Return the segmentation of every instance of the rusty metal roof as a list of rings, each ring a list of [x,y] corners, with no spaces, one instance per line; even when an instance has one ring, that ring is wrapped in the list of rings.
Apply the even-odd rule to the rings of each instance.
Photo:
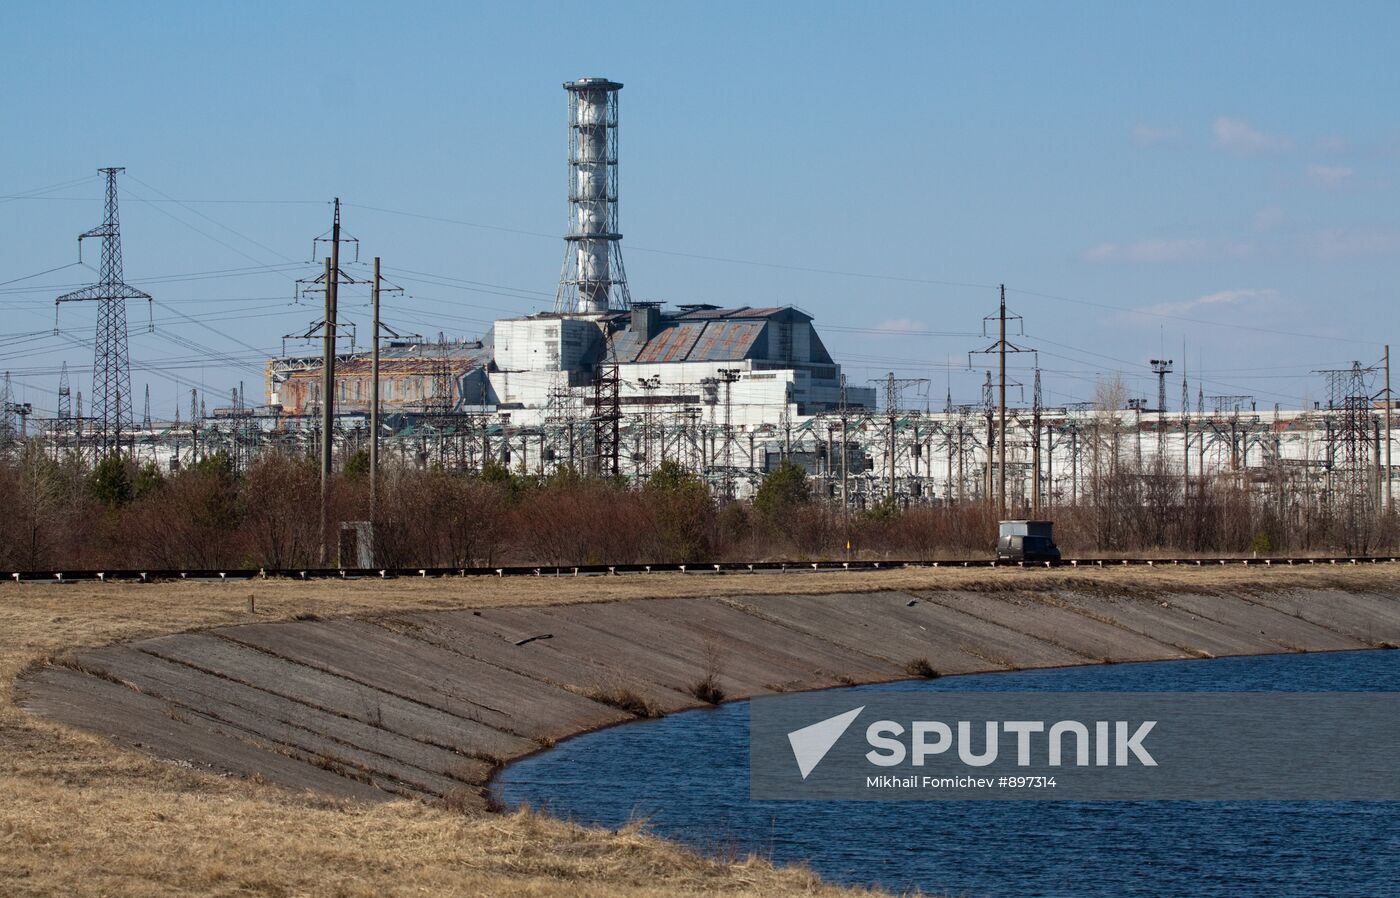
[[[680,322],[663,329],[644,346],[637,356],[637,361],[642,363],[679,362],[687,360],[693,347],[707,325],[699,322]]]
[[[701,336],[687,358],[691,361],[726,361],[746,358],[766,325],[765,321],[733,321],[727,320],[707,323]]]
[[[639,338],[639,334],[629,328],[615,332],[612,337],[612,351],[616,360],[621,363],[628,363],[635,362],[639,353],[643,348],[643,343]]]

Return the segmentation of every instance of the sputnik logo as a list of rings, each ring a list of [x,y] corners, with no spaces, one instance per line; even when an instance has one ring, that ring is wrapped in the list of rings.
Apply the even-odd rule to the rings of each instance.
[[[865,705],[788,733],[789,740],[802,777],[805,780],[813,769],[817,766],[863,710]]]

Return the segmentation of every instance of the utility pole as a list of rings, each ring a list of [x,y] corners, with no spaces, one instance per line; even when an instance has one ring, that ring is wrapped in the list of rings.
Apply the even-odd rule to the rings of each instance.
[[[338,290],[341,283],[363,283],[344,274],[339,267],[341,242],[356,243],[356,256],[358,260],[358,239],[342,234],[340,200],[333,199],[333,222],[329,233],[313,240],[313,257],[320,243],[330,242],[330,255],[325,258],[323,275],[310,281],[298,281],[299,287],[310,293],[312,289],[301,284],[320,284],[324,293],[324,320],[297,337],[310,340],[318,326],[322,329],[322,351],[320,460],[321,480],[320,560],[323,565],[330,560],[330,496],[333,467],[336,376],[336,349],[338,318]]]
[[[1385,466],[1385,507],[1388,513],[1392,508],[1392,491],[1391,442],[1392,438],[1391,411],[1392,402],[1390,382],[1390,364],[1389,347],[1386,343],[1384,353],[1384,398]]]
[[[372,318],[372,370],[370,424],[370,479],[369,486],[370,520],[375,521],[377,517],[377,492],[379,472],[380,360],[380,292],[381,286],[380,257],[376,256],[373,261],[373,268],[371,292]]]
[[[1003,283],[1000,287],[998,352],[999,360],[998,465],[999,471],[998,502],[998,511],[999,519],[1005,519],[1007,508],[1006,487],[1007,483],[1006,470],[1006,315],[1005,288]]]
[[[841,459],[841,491],[843,511],[843,523],[846,533],[849,534],[848,454],[847,444],[848,436],[847,383],[844,372],[840,379]]]
[[[1042,394],[1040,369],[1036,367],[1034,374],[1032,414],[1032,517],[1039,519],[1041,508],[1041,441],[1042,419]]]
[[[1006,353],[1035,352],[1028,349],[1009,343],[1007,339],[1007,321],[1022,321],[1019,315],[1007,315],[1004,284],[999,287],[1000,297],[998,314],[984,318],[984,335],[988,321],[996,320],[998,327],[998,340],[989,347],[969,354],[969,367],[971,367],[971,355],[996,353],[998,357],[999,376],[998,381],[997,444],[997,465],[999,469],[997,481],[997,507],[999,518],[1004,519],[1007,514],[1006,431],[1006,390],[1007,386],[1006,367]],[[988,481],[989,492],[993,483],[989,476]]]
[[[1191,440],[1189,390],[1184,361],[1182,376],[1182,415],[1181,419],[1183,432],[1183,508],[1185,508],[1189,500],[1190,472],[1190,452]]]
[[[985,469],[983,479],[983,499],[989,507],[994,504],[994,456],[998,440],[995,425],[992,374],[990,370],[986,370],[982,391],[982,407],[985,420],[986,436]]]
[[[322,564],[326,564],[329,557],[329,538],[330,492],[332,468],[334,405],[335,334],[336,299],[334,286],[336,262],[334,254],[325,258],[325,320],[323,338],[322,406],[320,461],[321,465],[320,496],[320,559]]]

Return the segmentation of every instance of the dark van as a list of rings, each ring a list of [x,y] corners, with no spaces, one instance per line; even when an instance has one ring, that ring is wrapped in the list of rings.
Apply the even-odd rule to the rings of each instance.
[[[1053,541],[1052,522],[1019,520],[1000,522],[996,554],[998,561],[1033,562],[1057,562],[1061,560],[1061,552]]]

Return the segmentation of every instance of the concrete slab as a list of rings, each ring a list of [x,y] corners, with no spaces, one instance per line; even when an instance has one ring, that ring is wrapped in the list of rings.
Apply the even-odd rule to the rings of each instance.
[[[401,795],[430,798],[484,782],[496,762],[521,756],[560,737],[628,719],[631,714],[580,693],[631,691],[665,712],[699,706],[687,690],[713,669],[727,697],[904,678],[909,662],[923,660],[942,673],[1266,652],[1365,648],[1400,640],[1400,599],[1389,595],[1287,590],[1234,596],[1180,594],[1126,596],[1065,590],[1058,592],[934,592],[678,599],[389,615],[379,620],[309,620],[219,628],[78,653],[76,670],[55,665],[26,675],[15,687],[23,708],[97,732],[124,745],[221,774],[254,775],[288,787],[374,800]]]
[[[1035,637],[1090,659],[1116,661],[1136,661],[1190,656],[1174,646],[1113,624],[1087,617],[1056,603],[1053,596],[1038,593],[1020,594],[1012,593],[931,592],[921,594],[926,601],[948,607]]]
[[[389,730],[339,716],[150,655],[125,646],[86,652],[78,659],[85,669],[101,671],[136,685],[144,695],[165,701],[170,711],[187,718],[199,715],[267,742],[299,750],[309,756],[336,760],[402,783],[420,792],[442,795],[462,785],[481,783],[494,768],[486,762],[413,740]]]
[[[1400,597],[1370,593],[1352,593],[1339,590],[1286,591],[1253,593],[1248,596],[1250,601],[1346,635],[1372,646],[1385,644],[1400,645]]]
[[[1166,598],[1172,606],[1182,608],[1219,623],[1223,628],[1257,634],[1282,648],[1292,651],[1344,650],[1372,647],[1359,640],[1288,615],[1243,597],[1181,593]]]
[[[907,676],[901,668],[887,661],[845,648],[827,640],[748,613],[733,604],[718,600],[662,599],[635,605],[642,614],[662,620],[692,640],[718,647],[720,667],[726,667],[732,654],[759,660],[783,672],[783,678],[763,685],[769,691],[822,688],[839,685],[853,678],[867,683]]]
[[[580,660],[578,687],[586,689],[633,689],[648,682],[665,687],[663,711],[669,712],[700,705],[688,693],[689,686],[703,675],[703,648],[676,653],[653,637],[643,641],[634,627],[627,623],[614,632],[588,625],[588,614],[602,605],[586,604],[545,608],[508,608],[484,610],[482,619],[508,638],[518,640],[546,633],[552,634],[548,648]]]
[[[531,740],[495,729],[483,723],[271,655],[210,634],[192,633],[143,641],[134,645],[143,651],[336,714],[389,729],[419,741],[479,757],[510,758],[539,747]]]
[[[618,721],[618,711],[550,684],[373,624],[352,619],[243,626],[212,631],[221,637],[400,696],[530,739],[556,737]]]
[[[400,796],[299,760],[170,716],[165,702],[110,681],[68,669],[50,667],[31,674],[15,689],[19,706],[29,712],[94,732],[122,746],[189,763],[193,768],[224,775],[256,776],[292,790],[311,790],[361,800],[389,800]]]
[[[683,689],[700,682],[713,670],[726,697],[741,698],[775,691],[770,685],[801,680],[829,685],[810,668],[775,654],[746,650],[742,634],[753,618],[733,610],[728,622],[731,628],[721,640],[713,632],[694,626],[673,614],[653,613],[647,609],[659,600],[631,604],[613,603],[560,607],[557,616],[601,634],[625,634],[630,642],[646,649],[652,664],[678,670],[679,684]],[[688,600],[690,605],[701,604],[707,600]]]
[[[1206,657],[1259,654],[1279,651],[1279,646],[1259,634],[1221,625],[1217,622],[1171,604],[1169,596],[1158,597],[1093,594],[1077,592],[1056,592],[1053,599],[1075,612],[1090,618],[1108,620],[1139,633],[1150,634],[1157,640],[1186,652]]]
[[[620,679],[615,667],[563,650],[555,643],[553,632],[532,634],[538,638],[513,635],[515,631],[483,620],[479,615],[487,612],[424,612],[384,619],[377,624],[391,629],[406,628],[416,638],[543,681],[557,687],[581,690],[597,684]],[[656,708],[673,710],[689,706],[694,700],[688,693],[638,677],[625,678],[619,680]],[[618,720],[631,715],[613,711]]]
[[[751,597],[738,604],[766,618],[825,639],[844,648],[888,661],[901,668],[914,659],[926,659],[939,673],[960,673],[985,670],[1066,665],[1087,662],[1087,657],[952,608],[923,601],[906,593]]]

